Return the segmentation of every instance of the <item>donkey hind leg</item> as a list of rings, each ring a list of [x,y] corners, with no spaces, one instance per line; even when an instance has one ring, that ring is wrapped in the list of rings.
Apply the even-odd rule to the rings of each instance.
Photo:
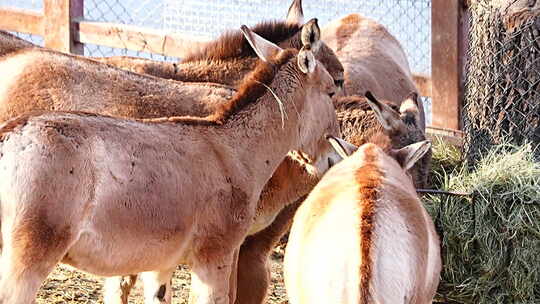
[[[172,303],[172,277],[176,267],[163,271],[144,272],[140,274],[141,279],[143,283],[144,293],[144,304],[168,304]]]
[[[127,276],[121,276],[111,277],[105,278],[104,285],[104,304],[127,304],[129,295],[132,289],[136,282],[137,275],[131,275]]]
[[[238,269],[238,265],[239,253],[240,249],[239,248],[234,251],[234,252],[232,264],[231,263],[232,266],[229,279],[229,303],[233,304],[236,300],[237,295]]]
[[[0,262],[0,304],[29,304],[34,302],[38,289],[47,276],[60,261],[67,251],[67,239],[50,239],[50,244],[41,244],[33,241],[30,234],[29,238],[18,238],[15,242],[12,238],[5,242]]]
[[[213,259],[206,258],[202,260],[197,260],[192,263],[191,287],[189,303],[192,304],[229,304],[229,279],[231,275],[234,252],[231,252],[225,256],[217,257],[215,254]]]

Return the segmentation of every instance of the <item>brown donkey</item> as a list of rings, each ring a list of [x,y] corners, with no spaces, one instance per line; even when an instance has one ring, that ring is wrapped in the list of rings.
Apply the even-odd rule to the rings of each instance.
[[[345,70],[344,95],[362,95],[369,90],[382,99],[390,101],[397,105],[412,92],[419,92],[416,88],[406,55],[399,41],[382,25],[373,20],[357,14],[350,15],[334,21],[324,27],[322,31],[322,39],[332,48],[343,65]],[[425,129],[425,115],[422,107],[420,114],[421,120],[421,127]]]
[[[195,47],[191,53],[178,63],[159,62],[147,59],[122,56],[117,56],[92,59],[138,73],[182,81],[190,81],[213,82],[236,86],[243,77],[252,70],[257,59],[256,54],[241,34],[236,31],[228,31],[214,41]],[[310,44],[315,57],[322,63],[333,78],[338,87],[343,86],[343,67],[334,53],[320,38],[320,31],[315,18],[304,24],[301,0],[294,0],[289,9],[286,21],[268,21],[262,22],[252,28],[255,33],[283,48],[294,48],[299,49],[306,44]]]
[[[156,287],[151,295],[159,301],[170,303],[171,290],[169,278],[178,263],[189,263],[193,269],[191,303],[229,303],[229,288],[234,288],[234,278],[229,287],[229,278],[235,266],[234,256],[251,225],[261,190],[289,150],[301,150],[317,159],[328,154],[329,146],[322,138],[325,133],[336,134],[337,123],[330,97],[336,90],[332,78],[309,50],[284,50],[269,44],[259,48],[257,38],[244,26],[245,31],[263,58],[232,99],[217,112],[204,118],[188,117],[171,118],[165,122],[141,122],[91,114],[68,112],[51,112],[23,115],[4,124],[1,129],[0,160],[0,205],[2,213],[3,250],[1,260],[0,303],[30,304],[41,282],[59,261],[96,275],[111,276],[143,272],[142,276],[145,286]],[[280,99],[285,119],[277,108],[274,93]]]
[[[392,148],[389,137],[378,132],[349,157],[327,172],[295,214],[284,261],[285,282],[290,303],[356,303],[360,304],[377,303],[431,303],[438,285],[441,263],[439,240],[432,221],[419,200],[411,178],[406,171],[430,149],[430,143],[426,141],[414,144],[398,150]],[[346,158],[347,148],[341,147],[336,139],[331,139]],[[378,112],[379,105],[373,104],[373,111]]]
[[[212,113],[218,103],[222,103],[224,98],[228,98],[234,94],[235,90],[224,85],[207,83],[183,83],[170,81],[150,76],[140,75],[109,66],[81,57],[44,49],[27,49],[0,57],[0,122],[29,111],[38,110],[54,110],[85,111],[115,116],[143,118],[182,115],[206,115]]]
[[[319,180],[292,158],[287,158],[278,168],[262,192],[257,211],[258,219],[276,219],[266,228],[248,236],[241,247],[238,265],[238,283],[237,304],[265,303],[268,287],[270,283],[270,272],[267,263],[271,251],[290,227],[296,209]],[[403,101],[401,107],[397,107],[388,101],[379,102],[368,92],[375,110],[370,107],[366,97],[354,96],[342,97],[334,101],[342,135],[348,141],[357,145],[361,145],[368,142],[377,134],[386,134],[392,148],[397,149],[425,140],[425,133],[419,126],[419,113],[417,100],[413,94]],[[425,156],[412,167],[408,172],[413,178],[414,185],[418,188],[425,187],[430,164],[430,150]]]
[[[214,111],[226,102],[225,98],[234,91],[222,85],[189,83],[182,84],[123,71],[79,57],[42,49],[18,52],[0,61],[0,65],[9,70],[19,70],[18,74],[0,75],[7,80],[0,84],[0,89],[7,93],[0,100],[0,117],[4,120],[21,114],[28,111],[41,110],[61,110],[82,111],[119,116],[141,118],[180,115],[204,116]],[[129,293],[129,284],[117,283],[120,278],[107,279],[105,293],[107,303],[123,303]],[[304,170],[303,176],[311,182],[318,179],[313,169],[317,164],[304,155],[301,159],[302,164],[293,164],[292,158],[288,158],[280,167],[287,168],[291,166],[297,166]],[[265,212],[264,222],[268,225],[273,217],[266,215],[271,212],[279,212],[275,204],[261,203],[260,206],[273,206],[271,210]],[[282,183],[276,180],[287,178],[286,176],[277,176],[271,180],[270,184]],[[279,209],[286,205],[280,202]],[[260,225],[262,220],[257,220],[256,224]],[[81,95],[86,98],[77,98]]]

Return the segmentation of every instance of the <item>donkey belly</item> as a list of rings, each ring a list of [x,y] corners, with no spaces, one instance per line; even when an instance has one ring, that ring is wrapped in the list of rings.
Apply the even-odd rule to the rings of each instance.
[[[177,226],[167,227],[160,227],[159,232],[148,226],[146,231],[140,228],[135,231],[127,232],[120,229],[116,231],[104,231],[96,226],[82,232],[77,240],[69,250],[62,262],[89,273],[102,276],[110,276],[123,275],[161,269],[168,269],[187,262],[188,251],[192,225],[185,223]]]

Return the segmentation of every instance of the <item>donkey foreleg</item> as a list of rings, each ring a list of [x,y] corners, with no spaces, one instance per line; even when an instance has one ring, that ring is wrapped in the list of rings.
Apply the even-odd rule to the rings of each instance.
[[[131,275],[127,276],[123,276],[111,277],[105,278],[104,285],[104,304],[127,304],[129,295],[131,290],[136,283],[137,275]]]
[[[144,272],[140,274],[141,279],[143,283],[144,293],[144,304],[172,304],[172,277],[176,267],[172,268],[164,271],[158,271]]]

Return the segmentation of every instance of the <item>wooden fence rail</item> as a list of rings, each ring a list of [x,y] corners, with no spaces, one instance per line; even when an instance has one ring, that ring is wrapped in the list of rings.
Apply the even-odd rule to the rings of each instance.
[[[46,47],[69,53],[82,54],[84,43],[141,51],[182,58],[193,44],[203,45],[205,41],[193,37],[122,24],[85,20],[83,14],[84,0],[43,0],[44,4],[43,12],[7,7],[0,8],[0,25],[1,29],[43,36]],[[464,56],[466,15],[463,3],[467,0],[432,0],[432,76],[414,74],[414,80],[422,96],[432,97],[432,121],[437,130],[447,130],[449,134],[461,128],[460,121],[461,102],[463,89],[463,60]]]

